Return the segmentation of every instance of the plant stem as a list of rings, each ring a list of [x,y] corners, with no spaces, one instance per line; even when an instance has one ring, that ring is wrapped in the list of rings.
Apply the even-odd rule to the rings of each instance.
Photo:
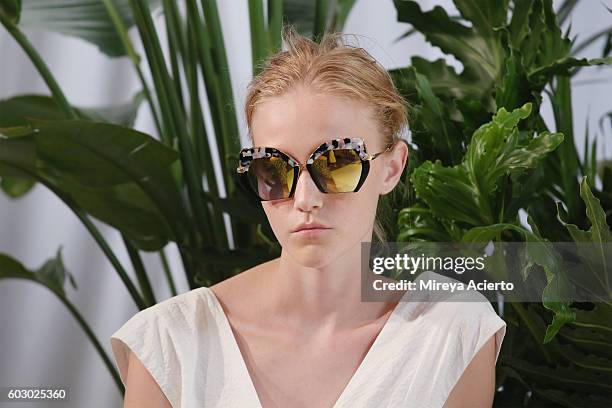
[[[230,72],[218,10],[216,0],[201,0],[201,4],[204,12],[205,21],[214,47],[211,48],[212,55],[214,63],[220,83],[220,87],[223,100],[223,108],[220,113],[225,116],[228,130],[223,136],[223,148],[221,158],[222,163],[227,161],[227,151],[234,152],[238,151],[240,147],[239,134],[234,101],[231,83]],[[229,197],[234,189],[231,177],[225,177],[225,184]]]
[[[579,219],[583,208],[579,193],[579,186],[574,175],[578,173],[580,165],[574,138],[572,110],[572,98],[570,77],[556,76],[557,85],[554,89],[551,101],[556,125],[556,130],[564,134],[564,140],[554,152],[554,156],[558,156],[559,162],[561,179],[559,183],[563,190],[564,197],[563,201],[568,206],[568,215],[570,222]]]
[[[213,59],[211,52],[212,45],[207,31],[201,18],[197,4],[195,0],[186,0],[189,34],[188,38],[191,42],[190,57],[194,56],[199,62],[209,103],[210,111],[217,143],[219,153],[222,157],[225,153],[223,135],[229,132],[224,113],[223,115],[224,105],[223,96],[220,84],[220,80],[215,70]],[[226,175],[226,164],[223,159],[220,161],[222,173]],[[216,189],[216,181],[214,177],[209,177],[209,187],[214,183]],[[194,47],[197,51],[193,54]]]
[[[156,302],[152,287],[151,285],[138,250],[122,232],[122,237],[130,258],[142,292],[144,301],[150,306],[154,305]]]
[[[269,53],[275,53],[281,49],[282,42],[281,33],[282,35],[283,0],[268,0],[268,27]]]
[[[231,174],[236,158],[230,161],[241,147],[240,142],[229,70],[216,0],[200,0],[204,13],[206,28],[200,19],[198,12],[187,12],[192,17],[193,27],[196,30],[199,48],[199,57],[212,115],[219,154],[222,175],[227,197],[232,197],[235,193],[236,188],[234,178]],[[260,63],[267,55],[267,34],[264,22],[262,0],[249,0],[249,9],[253,43],[253,52]],[[213,226],[216,237],[222,241],[221,245],[227,249],[229,244],[221,213],[217,211],[216,222]],[[245,223],[232,219],[231,229],[238,245],[244,245],[248,243],[248,239],[241,233],[248,227]],[[188,10],[197,10],[194,4],[195,0],[187,1]],[[209,183],[215,180],[211,171],[208,175]],[[259,69],[259,64],[255,62],[254,73]]]
[[[148,21],[141,17],[141,12],[139,4],[137,0],[131,0],[130,2],[135,21],[139,31],[144,49],[148,59],[148,64],[156,91],[161,117],[163,130],[160,135],[162,142],[170,147],[174,147],[174,137],[176,133],[172,127],[173,123],[169,106],[167,93],[163,83],[161,68],[161,64],[165,64],[162,56],[161,61],[152,50],[151,40],[149,38],[149,32],[146,26]]]
[[[187,187],[188,195],[196,223],[198,233],[194,237],[199,241],[192,244],[197,248],[201,242],[200,233],[206,230],[207,208],[203,200],[203,191],[201,183],[201,173],[197,168],[192,145],[187,133],[184,113],[181,109],[179,100],[168,73],[160,43],[150,14],[150,10],[147,2],[143,0],[132,0],[130,1],[150,64],[157,73],[157,90],[165,95],[164,102],[161,106],[162,111],[169,111],[167,129],[177,136],[181,158],[181,163]]]
[[[202,272],[198,269],[192,253],[188,250],[179,245],[179,252],[181,256],[182,261],[185,267],[185,273],[188,284],[190,289],[194,289],[198,287],[197,283],[195,281],[195,274]]]
[[[81,221],[97,243],[109,260],[125,285],[140,311],[146,308],[146,304],[139,293],[123,267],[102,235],[84,211],[76,205],[74,201],[46,180],[39,178],[39,181],[47,187],[69,207]],[[37,178],[33,174],[32,177]]]
[[[57,293],[56,294],[62,302],[68,309],[77,321],[94,346],[96,350],[103,360],[106,366],[113,378],[122,395],[125,393],[125,389],[119,375],[112,362],[90,327],[72,303],[64,297]]]
[[[202,236],[208,229],[207,223],[208,209],[204,202],[201,174],[197,167],[191,142],[187,130],[185,114],[181,109],[176,91],[169,76],[160,43],[150,14],[150,10],[147,2],[143,0],[129,0],[153,76],[164,122],[164,128],[167,141],[174,148],[174,139],[178,140],[178,145],[181,157],[180,162],[188,194],[188,200],[196,223],[188,228],[189,243],[183,242],[179,243],[179,248],[184,265],[187,279],[191,289],[197,287],[194,278],[196,263],[190,252],[197,251],[202,245],[203,240]]]
[[[197,40],[193,31],[192,17],[187,17],[187,42],[186,51],[183,55],[183,65],[185,69],[185,74],[189,91],[190,105],[190,120],[192,139],[196,153],[196,161],[203,177],[208,177],[208,174],[214,174],[208,141],[208,137],[203,117],[198,86],[197,55],[197,50],[196,46]],[[217,183],[213,183],[215,187]]]
[[[196,26],[201,26],[198,20],[199,13],[194,1],[189,1],[187,7],[191,12],[188,17],[187,25],[188,31],[187,52],[185,55],[185,60],[186,74],[190,91],[190,106],[191,116],[192,138],[197,150],[199,161],[201,164],[200,170],[202,170],[208,184],[208,193],[218,197],[219,193],[213,165],[213,160],[208,142],[207,134],[202,115],[202,111],[197,81],[198,79],[198,38]],[[220,212],[213,209],[212,213],[207,220],[207,226],[210,228],[208,234],[204,236],[204,244],[209,245],[218,245],[228,249],[229,245],[227,238],[227,233],[224,225],[223,216]]]
[[[127,55],[132,62],[134,66],[142,86],[145,97],[149,104],[156,128],[161,138],[162,129],[157,108],[154,102],[147,82],[140,67],[140,57],[135,51],[126,29],[125,25],[120,17],[113,0],[102,0],[112,21],[125,49]]]
[[[249,0],[248,4],[249,6],[250,28],[251,36],[252,56],[253,76],[256,76],[261,71],[261,67],[260,63],[266,58],[266,31],[264,19],[262,0]]]
[[[325,33],[327,16],[328,4],[327,0],[316,0],[315,17],[313,31],[313,40],[318,41],[322,36]]]
[[[179,61],[179,56],[185,54],[185,44],[184,35],[181,28],[179,13],[175,0],[163,0],[163,8],[166,25],[166,30],[169,55],[171,64],[172,78],[179,102],[184,115],[186,112],[184,102]]]
[[[170,289],[172,296],[176,296],[177,292],[176,288],[169,265],[164,249],[160,249],[159,253],[162,264]]]
[[[49,88],[55,100],[68,118],[77,119],[78,117],[77,113],[69,103],[59,85],[40,55],[20,29],[14,24],[4,15],[0,12],[0,21],[11,35],[21,47],[28,56]]]
[[[67,203],[66,198],[59,192],[55,192],[73,211],[83,223],[107,257],[117,272],[127,288],[140,311],[144,310],[147,306],[123,267],[108,244],[99,231],[88,217],[86,213],[74,205]]]

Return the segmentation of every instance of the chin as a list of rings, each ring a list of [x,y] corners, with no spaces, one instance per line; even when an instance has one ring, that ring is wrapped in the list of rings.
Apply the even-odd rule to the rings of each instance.
[[[294,247],[289,251],[296,262],[304,267],[313,268],[322,268],[329,264],[334,255],[331,251],[329,247],[323,247],[319,245],[303,245],[298,248]]]

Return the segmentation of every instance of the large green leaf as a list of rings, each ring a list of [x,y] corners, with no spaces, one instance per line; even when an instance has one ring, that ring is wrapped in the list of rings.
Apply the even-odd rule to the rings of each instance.
[[[532,220],[529,216],[528,221],[532,227],[534,234],[522,228],[511,224],[497,224],[481,227],[476,227],[467,232],[463,239],[468,242],[486,242],[497,237],[502,230],[511,229],[521,233],[530,244],[528,248],[529,263],[541,265],[545,270],[548,283],[543,292],[542,299],[544,306],[555,313],[551,324],[547,328],[543,342],[549,342],[565,324],[576,321],[576,311],[570,308],[568,302],[560,302],[556,299],[567,299],[572,297],[572,285],[567,274],[568,271],[560,261],[560,257],[550,248],[545,251],[535,251],[534,248],[545,248],[540,245],[534,247],[533,243],[545,243]],[[569,231],[574,240],[579,243],[592,245],[579,245],[577,254],[580,258],[583,265],[587,265],[589,270],[581,268],[578,273],[572,274],[572,281],[576,280],[589,282],[584,287],[588,288],[596,282],[600,282],[603,286],[603,290],[610,294],[609,277],[610,265],[612,258],[604,243],[612,242],[612,234],[605,220],[605,214],[599,203],[590,190],[585,176],[581,183],[581,195],[586,205],[587,217],[591,223],[591,228],[587,231],[580,230],[576,225],[570,224],[565,221],[567,216],[562,207],[558,204],[559,218]],[[523,270],[528,271],[530,266],[528,263]],[[602,290],[597,290],[596,294],[601,296]]]
[[[482,126],[474,133],[463,162],[473,185],[485,196],[492,194],[498,187],[498,182],[503,175],[517,172],[533,167],[549,152],[553,151],[563,140],[563,134],[544,132],[526,142],[522,140],[517,126],[520,120],[529,117],[531,110],[531,104],[527,103],[521,108],[508,112],[504,108],[500,109],[491,122]]]
[[[439,218],[450,219],[470,225],[480,225],[485,224],[490,220],[489,215],[479,209],[477,193],[464,170],[458,166],[450,168],[443,166],[441,162],[427,161],[414,170],[411,176],[411,181],[419,198],[427,203],[433,214]],[[452,203],[444,197],[453,197]]]
[[[586,210],[586,215],[591,225],[588,231],[581,230],[577,225],[567,222],[567,214],[560,204],[557,206],[559,218],[561,222],[567,229],[574,240],[579,243],[584,244],[578,246],[578,255],[583,263],[588,266],[588,270],[583,271],[583,274],[590,287],[596,283],[602,286],[596,293],[600,295],[604,293],[608,294],[612,293],[612,288],[610,280],[610,273],[612,269],[612,254],[610,254],[609,247],[612,240],[612,233],[606,222],[606,215],[599,201],[592,193],[587,180],[587,176],[584,176],[580,184],[580,195],[585,204]],[[586,273],[590,271],[590,275]]]
[[[520,119],[528,117],[530,113],[530,105],[526,105],[509,113],[502,107],[490,123],[483,125],[474,133],[466,154],[461,163],[452,167],[445,167],[438,160],[434,163],[427,161],[413,171],[411,180],[418,197],[424,201],[438,218],[453,220],[464,223],[471,227],[496,223],[499,219],[494,195],[504,175],[519,173],[534,166],[549,152],[555,149],[563,138],[562,134],[545,132],[533,137],[526,137],[519,132],[517,128]],[[453,196],[453,200],[446,199]]]
[[[552,402],[555,405],[548,405],[546,406],[557,408],[557,407],[578,408],[591,408],[598,407],[607,408],[610,404],[610,399],[606,392],[600,395],[587,394],[583,392],[575,392],[569,393],[559,389],[541,389],[538,387],[534,387],[534,399],[540,397]],[[542,406],[540,405],[534,405],[544,403],[536,399],[532,405],[535,406]]]
[[[572,47],[571,40],[561,32],[552,4],[552,0],[517,1],[517,6],[510,25],[510,36],[511,46],[519,51],[522,58],[521,62],[533,87],[541,91],[554,75],[568,75],[572,73],[572,68],[584,66],[608,64],[612,63],[612,59],[607,58],[591,59],[584,58],[580,59],[572,57]]]
[[[586,214],[591,224],[591,228],[587,231],[582,230],[575,225],[567,222],[567,214],[563,208],[559,205],[557,207],[559,217],[563,224],[568,230],[573,238],[577,242],[586,242],[603,243],[612,241],[612,234],[606,222],[605,213],[602,208],[600,202],[593,194],[588,186],[587,176],[582,179],[580,186],[580,195],[586,206]],[[604,252],[603,245],[600,249],[600,253]]]
[[[523,235],[526,244],[524,262],[521,266],[524,282],[530,277],[530,273],[536,264],[542,267],[546,276],[546,283],[542,295],[542,301],[545,307],[554,312],[553,321],[547,326],[544,338],[544,343],[550,342],[560,329],[567,323],[575,320],[575,313],[569,307],[571,300],[575,298],[574,287],[567,274],[567,270],[564,265],[559,254],[550,242],[540,236],[532,219],[528,215],[528,222],[532,226],[533,232],[515,224],[502,223],[473,228],[466,232],[461,241],[468,242],[487,242],[491,240],[497,240],[501,233],[507,230],[515,231]]]
[[[65,268],[61,254],[61,248],[60,246],[55,257],[45,262],[40,268],[33,270],[27,269],[22,263],[7,255],[0,253],[0,280],[5,279],[21,279],[35,282],[42,285],[52,291],[67,308],[76,320],[92,343],[98,353],[114,379],[120,391],[124,393],[124,388],[118,373],[108,355],[83,317],[69,300],[66,295],[65,290],[65,283],[67,278],[74,289],[77,288],[73,275]]]
[[[576,347],[587,352],[594,353],[605,356],[612,359],[612,343],[609,342],[607,333],[603,330],[595,330],[588,328],[575,326],[581,324],[581,313],[593,314],[593,311],[576,310],[576,320],[559,331],[560,336],[571,342]],[[598,302],[596,307],[606,307],[606,303]],[[605,316],[601,316],[599,323],[606,323]],[[609,320],[610,316],[608,316],[608,321],[612,322],[612,320]]]
[[[436,95],[443,95],[456,98],[471,97],[477,98],[481,96],[483,89],[479,87],[479,84],[467,81],[450,66],[446,64],[446,60],[442,58],[435,61],[431,62],[419,56],[414,56],[411,60],[412,66],[420,73],[421,73],[431,80],[431,87]],[[392,70],[393,75],[398,75],[396,70]]]
[[[582,66],[611,64],[610,58],[578,59],[571,56],[571,41],[562,34],[555,17],[551,0],[514,0],[511,18],[508,19],[508,1],[482,0],[455,0],[454,2],[462,17],[471,27],[450,17],[442,7],[438,6],[427,12],[422,11],[417,2],[408,0],[394,0],[400,21],[409,23],[433,45],[462,62],[465,69],[458,75],[442,58],[432,62],[419,57],[413,57],[410,64],[429,79],[433,92],[438,96],[462,99],[465,107],[468,101],[475,107],[475,100],[482,104],[482,111],[477,116],[484,117],[484,112],[493,112],[502,106],[510,111],[530,101],[533,105],[532,120],[537,117],[541,98],[540,93],[555,75],[573,75]],[[392,76],[408,99],[417,92],[404,68],[390,71]],[[427,129],[431,133],[434,138],[437,129]],[[429,158],[444,158],[430,155]],[[412,122],[420,122],[418,117]]]
[[[566,324],[575,320],[576,316],[574,312],[570,307],[570,301],[575,298],[574,286],[572,280],[580,278],[564,265],[559,254],[550,242],[542,237],[532,219],[528,215],[528,221],[534,232],[529,231],[523,227],[512,224],[503,223],[473,228],[464,235],[462,242],[486,242],[497,239],[503,231],[510,230],[518,232],[522,234],[526,243],[525,258],[522,268],[523,281],[527,281],[533,268],[536,264],[542,267],[546,276],[546,285],[542,293],[542,302],[545,308],[554,311],[553,320],[548,326],[544,337],[544,343],[550,342],[561,328]]]
[[[604,329],[595,333],[594,327],[610,320],[610,307],[603,303],[595,303],[595,310],[576,310],[576,320],[563,327],[559,332],[563,338],[563,342],[553,338],[548,344],[542,344],[545,330],[545,324],[542,315],[545,311],[540,304],[532,303],[525,308],[522,303],[512,303],[504,317],[511,322],[516,310],[521,323],[515,326],[508,333],[510,341],[516,336],[514,344],[508,344],[504,340],[505,347],[500,356],[499,362],[502,367],[512,367],[516,372],[514,378],[518,376],[526,388],[535,391],[527,406],[557,407],[561,406],[578,407],[607,406],[593,403],[610,396],[610,379],[609,358],[605,352],[611,350],[605,339],[610,333]],[[560,404],[557,396],[560,389],[573,395],[572,404]],[[578,397],[582,397],[584,403],[574,404]],[[528,337],[534,338],[535,343],[528,342]],[[505,382],[504,388],[510,387],[511,383]],[[585,323],[579,323],[584,315]],[[590,326],[588,322],[597,323]]]
[[[441,97],[437,96],[434,91],[435,81],[430,81],[427,76],[423,75],[412,66],[399,72],[394,73],[398,86],[402,89],[413,88],[416,92],[415,105],[412,110],[411,115],[413,140],[427,157],[434,156],[439,159],[445,164],[449,165],[458,163],[464,152],[462,148],[462,133],[456,122],[452,120],[451,110]]]
[[[61,120],[66,118],[64,113],[61,108],[51,96],[43,95],[29,94],[27,95],[21,95],[0,101],[0,127],[11,127],[27,125],[31,120]],[[133,126],[139,108],[144,96],[141,91],[134,95],[131,101],[117,105],[91,108],[75,108],[81,118],[118,124],[130,127]]]
[[[19,15],[21,7],[21,0],[0,0],[0,15],[1,15],[14,24],[16,24],[19,20]]]
[[[37,95],[22,95],[0,101],[0,127],[12,127],[26,125],[30,119],[43,120],[57,120],[64,119],[67,117],[51,96]]]
[[[500,356],[500,363],[508,364],[520,373],[523,373],[537,380],[540,386],[546,386],[552,388],[559,388],[587,394],[592,393],[609,394],[612,390],[610,383],[602,382],[602,377],[596,373],[575,366],[569,367],[560,366],[552,368],[532,363],[512,356]]]
[[[12,98],[0,101],[0,128],[26,125],[33,120],[60,120],[65,119],[65,114],[59,105],[50,96],[40,95],[21,95]],[[76,108],[77,113],[84,119],[90,119],[115,123],[132,127],[144,94],[140,92],[134,96],[132,101],[121,105],[98,108]],[[9,197],[18,198],[27,194],[35,184],[32,180],[28,180],[3,177],[0,182],[0,187]]]
[[[533,89],[522,62],[522,58],[519,50],[511,48],[509,48],[507,58],[505,62],[505,69],[500,82],[495,89],[495,101],[497,107],[504,107],[507,109],[514,109],[521,106],[526,103],[532,101],[539,102],[539,96],[537,91]],[[503,31],[502,40],[507,45],[507,32]],[[536,105],[534,111],[539,112],[538,106]]]
[[[17,178],[5,177],[0,179],[0,187],[9,197],[14,198],[18,198],[23,196],[29,192],[34,186],[36,182]]]
[[[7,279],[12,278],[29,280],[41,284],[49,289],[58,296],[65,299],[67,297],[64,288],[67,277],[74,289],[78,287],[71,273],[65,269],[62,258],[60,248],[57,252],[55,258],[51,259],[46,262],[39,268],[33,271],[26,269],[21,263],[6,255],[0,253],[0,279]]]
[[[409,0],[394,0],[398,15],[398,21],[409,23],[424,36],[433,45],[438,47],[445,53],[454,55],[463,64],[464,69],[459,76],[463,82],[480,89],[480,96],[485,95],[492,90],[496,80],[500,75],[505,55],[505,51],[501,46],[498,33],[493,28],[500,24],[507,12],[507,1],[501,2],[492,0],[474,1],[456,1],[456,5],[465,18],[473,18],[472,28],[452,19],[441,6],[435,6],[431,11],[423,12],[417,2]]]
[[[593,306],[592,310],[576,310],[576,320],[571,325],[588,330],[592,333],[600,333],[609,336],[612,331],[612,304],[601,302],[595,302]]]
[[[125,55],[125,49],[106,10],[105,6],[101,0],[21,0],[20,21],[20,26],[53,31],[83,39],[99,47],[101,51],[110,56],[116,57]],[[119,15],[127,28],[135,24],[130,8],[129,0],[113,0]],[[148,0],[152,8],[156,8],[159,4],[159,0]]]
[[[566,76],[576,72],[571,69],[578,67],[590,66],[611,65],[612,63],[612,57],[588,59],[586,58],[578,59],[571,57],[565,57],[546,65],[533,70],[529,74],[529,80],[542,86],[545,85],[552,77],[557,75]]]
[[[122,231],[145,250],[157,250],[164,246],[169,239],[184,243],[188,223],[177,186],[169,169],[178,157],[177,153],[148,135],[117,125],[76,120],[60,120],[62,121],[38,122],[27,127],[0,129],[0,176],[24,178],[39,181],[90,214]]]
[[[437,159],[435,163],[427,161],[414,170],[411,180],[419,199],[426,203],[431,211],[437,218],[457,222],[465,228],[473,228],[464,236],[465,240],[484,242],[497,237],[505,230],[512,229],[525,234],[524,230],[511,224],[498,222],[504,213],[500,216],[498,208],[503,207],[497,201],[505,199],[497,193],[506,176],[520,174],[526,170],[535,167],[539,161],[558,146],[563,139],[563,134],[543,132],[535,137],[527,137],[518,130],[519,120],[529,117],[531,110],[530,103],[508,113],[503,107],[494,116],[491,122],[483,125],[475,131],[462,162],[452,167],[445,167]],[[568,304],[554,301],[561,298],[566,299],[571,295],[570,286],[566,276],[556,268],[558,263],[541,251],[535,251],[534,247],[529,247],[534,249],[531,254],[531,263],[542,265],[545,271],[548,283],[542,296],[545,305],[555,312],[552,323],[547,332],[547,342],[563,324],[572,319],[573,315],[568,309]]]

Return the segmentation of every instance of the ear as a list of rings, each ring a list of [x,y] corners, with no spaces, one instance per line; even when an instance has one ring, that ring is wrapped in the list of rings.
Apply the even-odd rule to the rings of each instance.
[[[382,156],[385,158],[384,177],[381,187],[381,195],[386,195],[394,189],[400,180],[409,157],[408,143],[405,140],[401,139],[396,142],[394,146],[387,154]]]

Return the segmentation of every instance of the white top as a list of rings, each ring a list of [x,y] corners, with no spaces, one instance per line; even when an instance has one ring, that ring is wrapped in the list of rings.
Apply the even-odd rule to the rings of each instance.
[[[333,408],[372,407],[396,407],[417,406],[421,408],[441,408],[466,367],[488,339],[495,334],[496,344],[496,363],[507,326],[483,295],[471,290],[484,301],[448,301],[442,302],[420,301],[402,301],[396,306],[358,368],[335,404]],[[111,336],[111,343],[122,381],[126,384],[129,349],[133,351],[154,378],[174,408],[231,407],[249,408],[262,406],[226,315],[213,291],[206,287],[201,287],[163,301],[137,313]],[[429,274],[438,281],[451,279],[432,272],[423,272],[417,279]]]

